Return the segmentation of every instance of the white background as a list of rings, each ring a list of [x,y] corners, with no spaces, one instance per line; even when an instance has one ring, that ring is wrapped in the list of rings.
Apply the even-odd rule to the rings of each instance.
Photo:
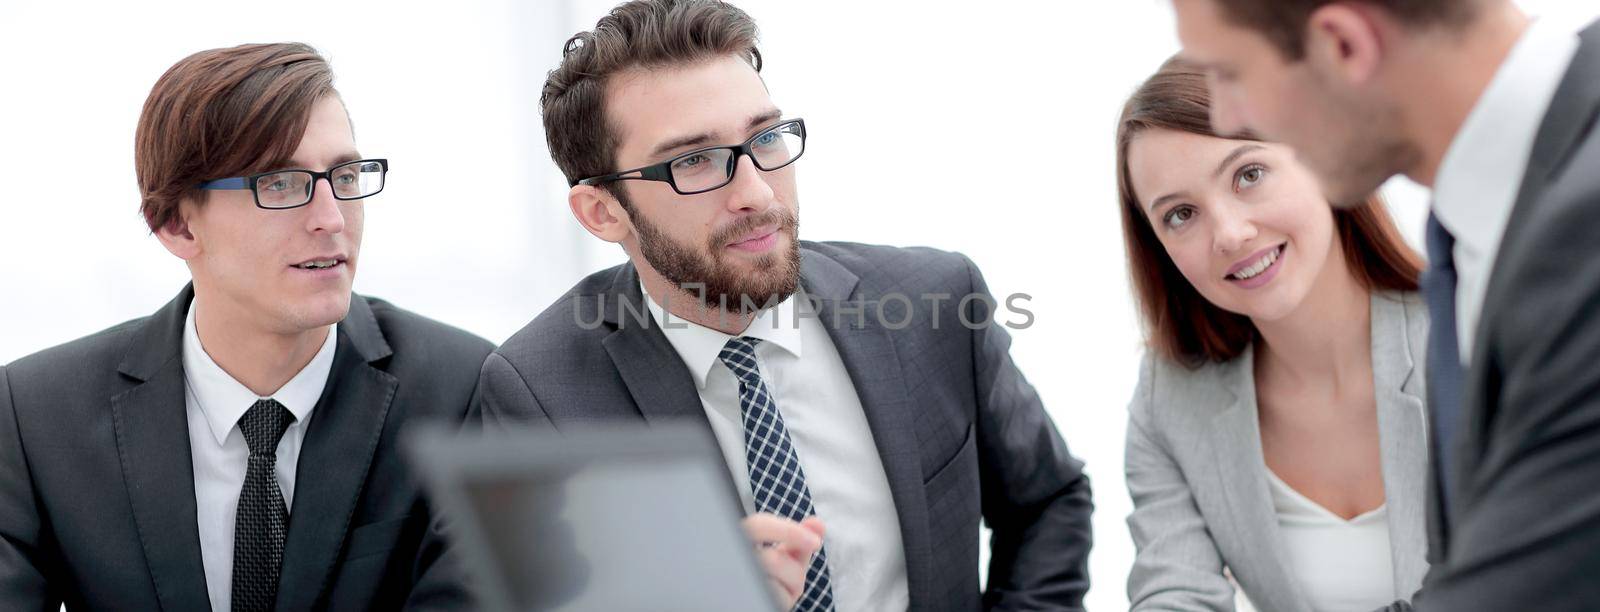
[[[369,202],[359,290],[501,342],[585,274],[624,260],[621,251],[582,232],[566,211],[564,183],[547,157],[538,120],[537,94],[567,35],[589,26],[614,3],[600,0],[409,2],[278,1],[270,4],[198,2],[81,3],[5,0],[0,12],[0,363],[156,310],[183,285],[188,271],[150,236],[140,217],[132,161],[132,132],[148,89],[171,64],[197,49],[294,39],[319,47],[331,60],[365,155],[390,157],[394,169],[386,192]],[[1096,504],[1091,609],[1125,608],[1123,583],[1134,552],[1123,520],[1131,506],[1121,476],[1124,412],[1135,378],[1141,336],[1131,304],[1117,218],[1112,143],[1115,120],[1126,95],[1177,48],[1170,7],[1164,0],[1100,2],[872,2],[748,0],[740,3],[762,26],[767,84],[786,115],[806,117],[811,136],[800,171],[804,238],[937,247],[966,253],[982,267],[995,294],[1029,293],[1037,324],[1014,335],[1013,355],[1041,393],[1056,423],[1093,477]],[[1385,187],[1401,225],[1414,242],[1420,235],[1426,192],[1402,181]],[[1571,0],[1519,0],[1535,14],[1593,15]]]

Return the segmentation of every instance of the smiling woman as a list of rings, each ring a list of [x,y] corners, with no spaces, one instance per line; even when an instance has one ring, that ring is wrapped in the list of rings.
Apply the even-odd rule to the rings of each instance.
[[[1164,357],[1196,366],[1205,361],[1223,362],[1238,356],[1257,335],[1247,313],[1227,310],[1202,293],[1213,283],[1190,284],[1158,233],[1174,235],[1200,212],[1193,201],[1182,203],[1185,192],[1165,192],[1142,206],[1134,178],[1130,152],[1136,139],[1151,145],[1150,149],[1205,155],[1205,149],[1219,149],[1225,153],[1216,165],[1149,164],[1175,173],[1193,171],[1230,179],[1222,183],[1242,192],[1265,180],[1270,168],[1241,158],[1266,155],[1280,159],[1284,170],[1292,174],[1298,190],[1316,189],[1289,150],[1244,136],[1236,140],[1219,138],[1211,129],[1209,96],[1202,72],[1176,57],[1168,62],[1129,100],[1118,129],[1117,146],[1118,189],[1124,238],[1134,290],[1147,328],[1149,345]],[[1331,211],[1332,226],[1350,273],[1361,284],[1372,290],[1416,291],[1421,261],[1405,243],[1376,193],[1364,206]],[[1327,203],[1318,197],[1287,198],[1301,208],[1294,212],[1326,217]],[[1260,255],[1239,262],[1246,265],[1260,259]],[[1172,155],[1171,159],[1195,159]]]
[[[1127,585],[1133,609],[1232,610],[1234,578],[1255,605],[1272,610],[1372,609],[1411,596],[1426,570],[1421,490],[1425,477],[1422,376],[1412,370],[1421,361],[1426,317],[1416,292],[1419,264],[1376,195],[1354,209],[1332,209],[1313,176],[1287,147],[1250,138],[1224,139],[1212,132],[1205,76],[1193,66],[1174,58],[1146,82],[1125,105],[1116,148],[1122,222],[1133,287],[1145,322],[1149,351],[1129,413],[1125,470],[1135,508],[1129,520],[1138,553]]]

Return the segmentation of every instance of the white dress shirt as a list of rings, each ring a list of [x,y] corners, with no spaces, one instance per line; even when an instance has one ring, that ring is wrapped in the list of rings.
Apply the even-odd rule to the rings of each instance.
[[[1433,209],[1439,221],[1455,238],[1453,252],[1457,278],[1457,335],[1462,365],[1470,366],[1476,328],[1500,241],[1515,204],[1537,133],[1556,91],[1580,44],[1575,28],[1540,18],[1527,28],[1476,103],[1443,158],[1435,181]]]
[[[1343,519],[1296,491],[1268,469],[1269,488],[1278,520],[1281,543],[1288,557],[1290,569],[1314,612],[1365,612],[1386,606],[1399,599],[1408,599],[1412,594],[1398,594],[1396,590],[1386,504],[1350,520]]]
[[[236,422],[261,398],[228,374],[205,352],[195,326],[197,303],[191,302],[185,326],[182,355],[186,390],[186,414],[192,457],[198,527],[204,574],[213,612],[226,612],[231,609],[231,580],[237,505],[246,475],[249,448]],[[296,417],[287,429],[276,448],[276,473],[285,504],[292,510],[297,460],[312,411],[330,376],[335,349],[337,326],[331,326],[320,350],[301,371],[271,396]]]
[[[819,320],[808,315],[815,314],[803,293],[799,293],[758,315],[742,335],[764,340],[755,347],[760,373],[782,415],[806,478],[816,513],[826,526],[825,544],[837,609],[843,612],[906,610],[909,600],[903,543],[897,514],[885,471],[859,398],[838,351]],[[656,322],[692,374],[706,414],[747,511],[755,510],[747,468],[738,380],[718,357],[726,342],[734,337],[669,315],[653,297],[645,300]]]

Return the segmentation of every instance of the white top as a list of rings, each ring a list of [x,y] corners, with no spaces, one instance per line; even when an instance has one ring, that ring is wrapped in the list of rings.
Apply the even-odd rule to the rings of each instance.
[[[1435,182],[1433,209],[1441,224],[1455,237],[1453,252],[1458,281],[1456,301],[1459,353],[1463,365],[1470,365],[1477,324],[1500,240],[1513,208],[1539,128],[1556,91],[1580,43],[1575,28],[1541,18],[1530,25],[1508,55],[1460,128],[1441,162]]]
[[[1296,491],[1267,469],[1274,509],[1278,519],[1281,544],[1288,557],[1290,569],[1312,609],[1318,612],[1366,612],[1386,606],[1399,599],[1409,599],[1411,594],[1396,593],[1387,516],[1387,504],[1347,521]]]
[[[185,403],[192,458],[198,528],[204,573],[212,611],[225,612],[231,610],[231,580],[236,513],[248,463],[249,448],[236,422],[261,398],[223,370],[204,350],[194,324],[198,304],[192,301],[185,326],[182,355],[186,386]],[[329,378],[335,350],[337,326],[330,326],[326,341],[311,361],[271,397],[287,408],[297,418],[287,429],[276,450],[276,472],[285,504],[292,509],[298,456],[311,413]]]
[[[896,508],[875,442],[860,401],[840,355],[803,293],[798,294],[759,314],[742,335],[764,340],[755,346],[758,367],[782,415],[805,476],[817,515],[827,526],[825,540],[837,610],[842,612],[905,610],[909,602],[904,550]],[[652,297],[645,301],[652,315],[693,376],[704,409],[747,511],[754,511],[747,466],[737,377],[718,358],[731,336],[669,315]]]

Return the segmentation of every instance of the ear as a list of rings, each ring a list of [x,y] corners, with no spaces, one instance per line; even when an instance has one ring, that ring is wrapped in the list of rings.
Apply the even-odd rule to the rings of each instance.
[[[189,219],[196,210],[196,205],[193,201],[186,198],[180,204],[176,216],[166,224],[156,229],[154,233],[163,246],[172,254],[186,261],[198,256],[202,251],[200,242],[192,232],[189,223]]]
[[[587,231],[606,242],[620,243],[632,235],[632,225],[627,212],[610,192],[600,187],[587,185],[577,185],[570,189],[568,198],[569,206],[574,216]]]
[[[1384,37],[1379,8],[1366,10],[1351,3],[1335,2],[1323,6],[1314,11],[1308,20],[1305,41],[1306,59],[1317,72],[1337,78],[1345,84],[1352,86],[1365,86],[1376,78],[1384,58]]]

